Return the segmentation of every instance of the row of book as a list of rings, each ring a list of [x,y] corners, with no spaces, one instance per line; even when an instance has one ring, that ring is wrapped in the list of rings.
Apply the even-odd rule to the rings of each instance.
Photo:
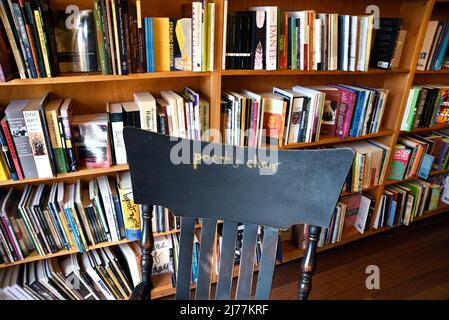
[[[429,177],[431,170],[438,171],[447,169],[449,160],[449,130],[445,129],[421,134],[409,134],[398,138],[398,142],[394,150],[388,178],[391,180],[402,180],[414,177],[419,177],[425,179]]]
[[[340,242],[342,238],[343,232],[348,222],[346,218],[348,215],[348,211],[349,207],[348,202],[341,199],[337,204],[332,217],[329,227],[321,230],[320,236],[318,242],[318,246],[322,247],[326,245],[333,244]],[[307,225],[296,225],[292,227],[292,234],[291,239],[296,247],[306,250],[307,238],[308,234]]]
[[[439,70],[442,68],[449,68],[449,21],[429,21],[419,58],[417,65],[417,70]]]
[[[124,300],[129,298],[133,290],[141,280],[139,268],[140,250],[134,243],[126,243],[111,248],[107,247],[89,251],[81,254],[72,254],[62,259],[52,258],[0,269],[0,300]]]
[[[344,191],[351,192],[361,192],[362,190],[374,187],[383,183],[386,173],[386,169],[388,165],[391,149],[385,145],[375,140],[368,140],[366,141],[359,141],[346,144],[343,146],[351,148],[355,151],[355,156],[354,161],[343,188]],[[334,146],[338,148],[342,146]]]
[[[143,17],[140,0],[133,1],[119,0],[93,0],[93,10],[79,10],[76,14],[72,11],[50,10],[47,0],[37,1],[2,1],[0,5],[0,18],[2,26],[0,33],[0,45],[5,51],[0,62],[1,80],[6,81],[14,78],[18,75],[22,78],[36,78],[51,77],[63,72],[91,72],[100,71],[104,74],[124,74],[161,71],[212,71],[214,63],[215,3],[208,1],[197,1],[183,5],[183,18]]]
[[[196,139],[208,139],[210,105],[197,92],[186,87],[180,94],[170,90],[161,92],[161,98],[155,98],[148,92],[138,92],[134,94],[134,101],[107,104],[105,113],[72,116],[74,101],[70,99],[59,99],[48,93],[43,99],[14,100],[10,102],[5,110],[0,111],[1,122],[0,139],[2,150],[0,157],[0,180],[19,180],[29,178],[46,178],[69,172],[76,172],[80,167],[89,168],[103,168],[118,164],[126,164],[126,152],[123,137],[123,127],[131,126],[178,137]]]
[[[406,131],[410,131],[416,128],[431,127],[436,125],[434,124],[445,124],[449,123],[449,88],[445,85],[414,85],[409,92],[408,98],[401,125],[401,130]]]
[[[65,249],[84,252],[94,245],[105,242],[116,241],[123,239],[134,240],[139,240],[141,231],[139,206],[134,204],[129,172],[117,173],[117,179],[105,176],[101,176],[88,181],[85,186],[79,179],[76,183],[55,182],[50,186],[44,184],[36,185],[27,185],[23,192],[13,189],[1,193],[0,250],[0,263],[9,263],[25,259],[33,251],[42,256]]]
[[[223,69],[286,70],[322,70],[367,71],[369,66],[388,69],[399,65],[402,45],[398,45],[401,32],[402,18],[379,18],[379,30],[374,30],[374,15],[359,16],[341,15],[334,13],[318,13],[313,10],[295,11],[284,11],[276,6],[251,7],[248,11],[240,11],[233,14],[227,14],[227,1],[225,1],[225,11],[224,30],[226,31],[223,48]],[[403,42],[406,33],[405,29],[401,37]]]
[[[389,90],[347,85],[330,85],[313,87],[295,86],[291,90],[274,87],[272,93],[257,93],[243,89],[241,91],[223,90],[221,105],[221,130],[223,134],[223,141],[228,144],[252,146],[257,147],[268,145],[283,146],[296,143],[317,141],[322,137],[355,137],[378,132],[380,128]]]
[[[381,228],[386,226],[391,227],[399,225],[409,225],[417,217],[422,216],[424,212],[434,210],[438,208],[443,187],[437,184],[417,179],[399,183],[394,185],[386,186],[380,201],[377,213],[372,225],[376,229]]]
[[[155,233],[164,233],[172,231],[180,231],[180,217],[177,216],[170,210],[161,206],[153,206],[152,227],[152,231]]]

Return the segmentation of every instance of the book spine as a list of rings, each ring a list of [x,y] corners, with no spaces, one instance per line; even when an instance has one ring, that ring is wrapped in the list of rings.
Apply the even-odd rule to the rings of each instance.
[[[19,177],[15,167],[15,164],[13,160],[12,154],[9,148],[9,146],[2,128],[0,128],[0,143],[4,158],[5,161],[12,179],[15,180],[19,180]]]
[[[126,239],[132,241],[136,240],[140,240],[141,232],[140,214],[138,205],[134,203],[132,189],[123,189],[119,188],[119,193],[122,211],[125,228]]]
[[[202,48],[201,36],[202,34],[202,2],[193,2],[192,5],[192,64],[192,69],[194,72],[198,72],[202,70],[201,52]]]
[[[113,75],[119,74],[116,57],[115,40],[115,32],[114,18],[115,16],[112,11],[113,7],[113,1],[106,0],[104,1],[105,21],[108,23],[104,25],[107,35],[106,39],[108,40],[110,57],[111,70]]]
[[[73,139],[71,131],[70,122],[69,118],[61,115],[58,119],[58,123],[61,136],[61,141],[65,141],[62,144],[65,150],[65,154],[67,166],[68,171],[73,172],[77,172],[77,164],[75,155],[73,147]]]
[[[121,58],[121,52],[119,36],[120,31],[118,30],[119,25],[118,18],[119,20],[118,14],[118,10],[116,2],[118,0],[110,0],[111,6],[110,10],[111,16],[111,23],[113,24],[114,46],[117,71],[117,75],[122,75],[122,64],[123,62]]]
[[[201,71],[207,71],[208,65],[208,50],[207,46],[208,32],[208,0],[202,0],[201,5],[201,59]]]
[[[130,41],[130,47],[131,53],[130,51],[131,63],[131,72],[133,73],[137,73],[138,63],[138,32],[137,28],[136,11],[136,6],[134,5],[130,5],[130,11],[128,15],[129,17],[128,21],[129,25]]]
[[[146,64],[146,54],[145,49],[146,45],[145,40],[145,29],[143,23],[142,25],[141,6],[140,0],[137,0],[136,3],[137,26],[138,48],[138,55],[137,72],[144,72]]]
[[[114,147],[115,159],[117,164],[127,164],[126,152],[123,135],[123,117],[122,113],[111,113],[110,116],[112,132]]]
[[[24,111],[23,113],[26,126],[28,133],[29,142],[31,146],[32,152],[36,166],[39,178],[44,178],[53,176],[50,160],[48,152],[48,145],[46,144],[41,119],[38,111]]]
[[[72,215],[71,209],[69,208],[65,208],[64,210],[66,217],[66,218],[70,225],[70,227],[72,231],[73,237],[75,241],[77,249],[82,253],[83,252],[83,248],[80,237],[79,233],[75,225]]]
[[[59,129],[58,119],[58,115],[56,110],[51,110],[53,111],[46,112],[47,124],[49,134],[56,166],[57,172],[60,173],[68,173],[64,155],[64,151],[62,147],[61,140],[61,135]]]
[[[38,31],[36,27],[33,11],[30,2],[25,2],[25,11],[27,19],[29,23],[31,41],[35,51],[38,69],[41,78],[42,77],[47,77],[42,53],[40,46],[39,36]]]
[[[121,66],[121,75],[125,75],[129,74],[128,64],[127,43],[126,38],[125,17],[124,18],[125,12],[125,7],[126,1],[122,0],[117,0],[116,10],[118,33],[119,46],[119,50]]]
[[[34,10],[35,21],[36,23],[36,27],[38,31],[39,39],[43,57],[45,69],[47,77],[51,77],[52,72],[51,71],[50,63],[49,58],[49,54],[47,44],[46,36],[44,32],[43,24],[41,15],[39,11],[38,10]]]
[[[277,66],[277,11],[276,7],[274,7],[267,10],[267,21],[266,44],[266,58],[267,56],[266,69],[269,70],[276,70]]]
[[[175,56],[175,39],[176,37],[174,28],[175,28],[176,23],[176,19],[169,18],[169,55],[170,67],[170,71],[176,71]]]
[[[206,71],[213,71],[214,69],[214,50],[215,28],[215,3],[208,3],[208,11],[207,9],[208,17],[208,29],[207,36],[208,64],[208,70]]]
[[[6,235],[2,221],[2,219],[0,219],[0,248],[2,244],[3,246],[3,256],[2,254],[3,259],[9,263],[9,262],[13,262],[17,260],[15,259],[14,258],[13,253],[14,253],[11,247],[10,248],[10,244],[6,237]]]
[[[99,58],[100,66],[102,74],[108,74],[108,71],[106,65],[106,54],[105,45],[106,45],[104,41],[102,25],[103,25],[101,17],[102,17],[99,2],[99,0],[94,0],[93,2],[94,10],[93,10],[96,29],[97,50]]]

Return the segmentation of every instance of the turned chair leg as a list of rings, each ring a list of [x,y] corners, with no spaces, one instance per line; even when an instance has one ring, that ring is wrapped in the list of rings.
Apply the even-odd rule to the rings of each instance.
[[[154,241],[152,229],[152,218],[153,214],[152,210],[153,206],[147,205],[142,205],[142,229],[140,245],[142,255],[141,259],[141,263],[142,281],[134,290],[130,298],[132,300],[151,300],[151,292],[153,285],[151,280],[151,276],[153,264],[153,260],[152,253]]]
[[[311,290],[312,286],[312,277],[315,267],[315,257],[317,245],[321,229],[321,227],[314,226],[310,225],[308,229],[308,241],[305,253],[302,260],[301,265],[301,272],[300,279],[298,283],[298,300],[307,300]]]

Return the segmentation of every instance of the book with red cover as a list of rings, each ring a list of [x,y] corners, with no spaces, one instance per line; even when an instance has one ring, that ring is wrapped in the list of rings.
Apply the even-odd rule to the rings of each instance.
[[[347,138],[349,134],[350,127],[352,120],[353,113],[356,100],[356,93],[343,87],[337,85],[336,87],[341,91],[341,98],[338,112],[336,129],[335,136],[343,138]]]
[[[403,146],[405,145],[398,144],[395,148],[390,168],[388,179],[393,180],[403,180],[406,170],[407,166],[412,150]]]
[[[322,86],[320,87],[312,87],[315,89],[325,93],[326,94],[324,108],[323,112],[321,125],[320,136],[335,137],[336,135],[338,115],[339,115],[339,107],[341,100],[342,94],[342,90],[338,88],[329,86]]]
[[[20,180],[24,179],[23,173],[20,164],[15,147],[14,143],[13,142],[9,128],[9,126],[5,117],[1,120],[1,124],[4,136],[6,140],[13,162],[15,168],[19,179]]]

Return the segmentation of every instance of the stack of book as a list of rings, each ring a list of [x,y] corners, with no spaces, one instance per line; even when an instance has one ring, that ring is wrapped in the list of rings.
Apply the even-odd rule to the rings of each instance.
[[[233,14],[227,14],[227,1],[225,1],[225,12],[224,29],[226,33],[224,37],[223,52],[223,69],[286,70],[319,70],[368,71],[369,65],[382,68],[390,68],[393,58],[397,67],[401,50],[396,51],[402,20],[398,18],[394,19],[380,19],[380,28],[374,41],[374,15],[359,16],[341,15],[334,13],[318,13],[312,10],[298,11],[283,11],[276,6],[251,7],[248,11],[240,11]],[[372,46],[374,49],[374,57],[370,59]]]
[[[178,137],[202,140],[208,140],[210,105],[198,93],[187,87],[183,92],[178,94],[170,90],[161,92],[162,97],[156,99],[148,92],[139,92],[134,94],[134,101],[119,103],[107,103],[106,113],[79,115],[72,116],[73,103],[72,99],[57,99],[48,94],[42,99],[12,100],[4,111],[0,111],[1,124],[0,133],[0,142],[2,149],[0,156],[0,181],[33,178],[45,178],[76,171],[80,168],[106,168],[116,164],[126,164],[126,152],[123,137],[123,127],[131,126]]]
[[[102,248],[79,254],[72,254],[62,259],[52,258],[6,268],[0,270],[0,300],[125,300],[129,298],[132,291],[141,280],[139,269],[140,250],[134,243],[122,244],[113,248]]]
[[[257,147],[269,145],[284,146],[297,143],[318,141],[322,137],[356,137],[379,132],[389,90],[346,85],[331,85],[310,87],[296,86],[290,89],[273,88],[273,93],[255,93],[244,89],[237,92],[225,89],[222,93],[221,109],[222,117],[221,128],[224,142],[228,144]]]
[[[442,68],[449,68],[449,53],[448,49],[449,45],[449,21],[429,21],[426,32],[421,51],[417,65],[417,70],[439,70]]]
[[[64,249],[84,252],[91,246],[99,243],[124,239],[133,240],[140,240],[140,210],[138,205],[134,204],[132,190],[130,186],[130,173],[117,173],[117,179],[101,176],[89,181],[85,185],[79,180],[72,184],[57,181],[50,186],[44,184],[36,185],[27,185],[23,192],[13,189],[3,192],[1,196],[0,247],[0,263],[9,263],[24,259],[33,251],[42,256],[60,251]]]
[[[369,140],[363,141],[345,144],[344,147],[352,148],[355,152],[355,158],[351,169],[346,180],[343,190],[350,192],[361,192],[362,190],[372,188],[383,183],[391,151],[390,148],[375,140]]]
[[[387,226],[391,227],[399,225],[408,225],[418,217],[422,216],[425,212],[437,209],[442,198],[444,183],[442,185],[432,182],[433,177],[429,182],[417,179],[403,182],[393,185],[386,186],[382,196],[372,224],[374,228],[378,229]],[[443,180],[446,180],[444,175]]]
[[[410,90],[401,125],[401,130],[406,131],[410,131],[415,128],[433,127],[436,124],[449,124],[449,87],[444,85],[415,85]]]
[[[93,10],[79,10],[75,19],[73,11],[51,11],[47,0],[39,1],[1,1],[0,6],[0,20],[6,33],[0,35],[0,47],[5,47],[8,52],[7,57],[0,60],[1,80],[8,80],[18,75],[22,78],[36,78],[51,77],[63,72],[91,72],[100,71],[104,74],[126,75],[132,73],[163,71],[212,71],[214,63],[215,3],[208,1],[197,1],[183,5],[183,18],[143,17],[141,9],[141,0],[130,1],[122,0],[93,0]]]
[[[318,242],[319,247],[337,243],[341,241],[344,230],[353,230],[354,228],[361,233],[363,233],[368,230],[370,221],[374,207],[374,198],[368,194],[362,193],[356,193],[342,197],[337,204],[332,217],[329,227],[321,230],[320,236]],[[296,225],[292,227],[293,229],[293,239],[296,246],[301,249],[305,250],[308,242],[308,225]]]

